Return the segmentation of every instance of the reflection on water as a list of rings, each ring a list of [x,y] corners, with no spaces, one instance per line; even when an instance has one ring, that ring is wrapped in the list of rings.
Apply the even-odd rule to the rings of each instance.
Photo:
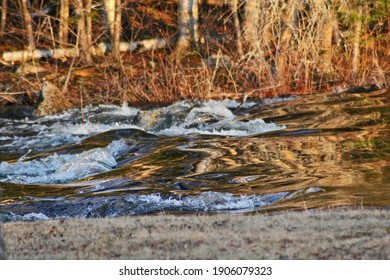
[[[0,192],[0,215],[3,220],[19,219],[25,215],[25,219],[74,216],[83,217],[111,216],[168,211],[178,213],[198,211],[255,211],[284,210],[344,206],[390,206],[390,128],[390,92],[383,90],[367,94],[336,94],[307,96],[278,102],[252,103],[240,109],[234,101],[212,102],[201,104],[182,103],[168,107],[144,111],[122,107],[90,108],[90,122],[86,126],[95,128],[85,132],[75,132],[80,125],[79,112],[74,111],[50,120],[25,120],[31,129],[24,127],[26,133],[12,137],[4,133],[0,137]],[[42,144],[44,137],[39,130],[52,135],[51,148]],[[13,144],[25,153],[27,149],[33,149],[31,153],[23,156],[12,148]],[[3,133],[9,123],[2,121]],[[39,145],[34,144],[35,138],[41,139]]]

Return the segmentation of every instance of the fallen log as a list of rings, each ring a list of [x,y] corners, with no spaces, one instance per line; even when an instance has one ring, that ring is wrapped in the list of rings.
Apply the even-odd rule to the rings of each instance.
[[[71,58],[79,56],[79,51],[75,48],[59,48],[57,49],[37,49],[33,51],[24,50],[20,51],[4,52],[0,61],[4,64],[8,62],[23,61],[46,59],[59,59],[68,57]],[[150,51],[154,49],[160,49],[172,46],[176,43],[176,37],[164,38],[148,39],[131,42],[120,42],[119,48],[120,52],[139,52]],[[99,45],[91,47],[91,54],[95,56],[102,56],[111,51],[112,47],[111,43],[107,42],[101,42]],[[220,42],[229,38],[229,34],[223,34],[206,37],[201,37],[200,39],[201,45],[207,41],[213,41]]]
[[[57,49],[37,49],[33,51],[24,50],[20,51],[4,52],[2,56],[3,61],[8,62],[21,61],[25,61],[41,59],[59,59],[67,57],[79,57],[79,51],[75,48],[59,48]],[[121,42],[119,47],[121,52],[132,52],[136,51],[138,52],[149,51],[155,49],[167,48],[170,44],[174,44],[175,38],[168,39],[162,38],[158,38],[156,39],[149,39],[133,42]],[[102,56],[106,53],[110,52],[112,47],[110,43],[106,42],[102,42],[96,47],[91,47],[91,51],[92,55],[97,56]]]
[[[4,61],[8,62],[21,61],[27,61],[35,59],[49,59],[69,57],[73,57],[78,56],[76,49],[72,48],[69,48],[65,49],[37,49],[33,51],[24,50],[20,51],[4,52],[2,56]]]

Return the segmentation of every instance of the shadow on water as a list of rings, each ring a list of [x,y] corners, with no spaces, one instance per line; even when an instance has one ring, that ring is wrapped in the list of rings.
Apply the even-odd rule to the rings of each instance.
[[[56,153],[56,157],[75,155],[78,161],[88,150],[95,149],[94,158],[107,154],[113,158],[114,168],[102,160],[89,168],[98,170],[91,173],[87,172],[77,180],[59,181],[45,181],[42,176],[50,177],[56,170],[41,176],[41,183],[25,183],[22,175],[13,181],[4,173],[11,163],[20,162],[19,155],[12,161],[11,156],[4,153],[0,169],[0,212],[3,220],[39,218],[75,216],[82,217],[95,217],[153,213],[163,211],[179,213],[196,212],[294,210],[346,206],[369,206],[390,207],[390,132],[389,128],[390,112],[390,98],[389,91],[382,90],[367,94],[335,94],[306,96],[296,99],[267,104],[258,104],[242,110],[236,120],[244,124],[260,118],[267,123],[275,123],[279,126],[285,125],[285,129],[243,136],[230,136],[193,134],[177,136],[158,135],[131,128],[113,130],[86,137],[79,143],[67,145],[32,155],[24,163],[30,162]],[[74,158],[64,158],[63,162],[68,165]],[[117,140],[119,146],[107,147]]]

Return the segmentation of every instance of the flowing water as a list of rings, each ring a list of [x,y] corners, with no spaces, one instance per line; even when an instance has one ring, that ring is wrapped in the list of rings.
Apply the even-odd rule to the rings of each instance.
[[[365,206],[390,207],[390,94],[384,90],[371,93],[326,94],[248,102],[241,106],[237,101],[181,102],[165,107],[142,110],[127,106],[91,106],[78,110],[70,110],[62,114],[30,119],[0,119],[0,221],[25,220],[76,217],[101,217],[166,212],[179,213],[249,212],[319,208],[342,206]]]

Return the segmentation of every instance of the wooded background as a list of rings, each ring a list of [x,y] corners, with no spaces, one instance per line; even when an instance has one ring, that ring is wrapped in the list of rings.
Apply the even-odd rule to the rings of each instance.
[[[389,0],[370,1],[354,0],[185,0],[38,0],[34,1],[24,0],[11,1],[1,0],[0,49],[3,53],[2,62],[8,62],[41,58],[77,57],[79,65],[90,65],[96,62],[96,56],[109,55],[118,61],[124,58],[122,51],[135,52],[142,50],[152,51],[163,48],[170,58],[177,60],[194,53],[203,59],[215,56],[219,65],[229,59],[229,78],[234,80],[233,86],[245,84],[234,79],[247,79],[253,89],[263,84],[280,85],[283,91],[295,90],[308,91],[319,86],[323,88],[339,83],[362,84],[374,84],[380,87],[389,87],[389,38]]]

